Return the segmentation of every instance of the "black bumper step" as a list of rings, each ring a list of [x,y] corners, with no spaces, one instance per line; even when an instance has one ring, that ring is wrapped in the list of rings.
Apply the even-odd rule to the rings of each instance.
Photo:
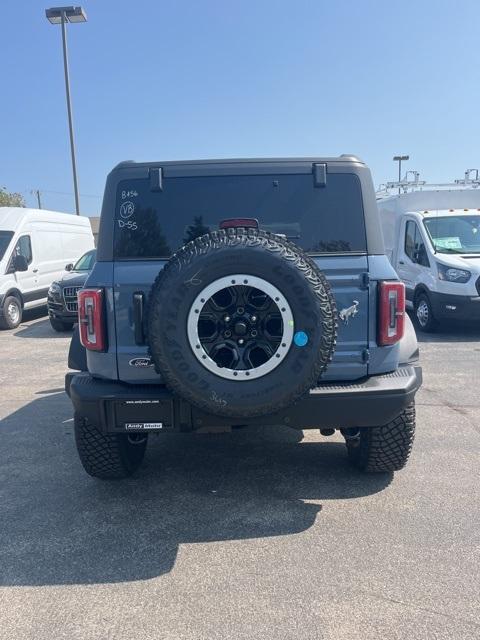
[[[175,396],[166,387],[159,385],[134,385],[94,378],[88,373],[67,373],[66,378],[66,390],[72,401],[76,412],[87,418],[104,432],[153,431],[191,431],[205,426],[244,425],[276,425],[285,424],[297,429],[320,428],[337,428],[381,426],[396,418],[413,399],[422,381],[421,367],[406,366],[391,373],[369,377],[360,381],[320,385],[292,406],[275,414],[254,418],[228,418],[206,413]]]

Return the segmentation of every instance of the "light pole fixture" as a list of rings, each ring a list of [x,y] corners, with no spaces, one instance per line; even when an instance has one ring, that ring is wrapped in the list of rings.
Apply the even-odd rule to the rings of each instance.
[[[54,7],[46,10],[46,17],[51,24],[61,24],[62,30],[63,56],[67,106],[69,129],[74,190],[76,214],[80,216],[80,210],[76,161],[74,138],[72,110],[71,103],[69,74],[67,44],[66,25],[67,22],[73,23],[86,22],[87,18],[86,14],[81,6],[69,6],[67,7]]]
[[[401,180],[401,165],[402,161],[408,161],[409,159],[409,155],[398,155],[393,157],[393,160],[398,162],[398,181],[400,184]],[[401,191],[400,185],[398,188],[398,192],[400,195]]]

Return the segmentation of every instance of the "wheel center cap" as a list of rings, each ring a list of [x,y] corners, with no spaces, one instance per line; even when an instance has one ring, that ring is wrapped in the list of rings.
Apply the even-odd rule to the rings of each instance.
[[[235,323],[234,330],[237,335],[245,335],[247,332],[247,327],[246,323],[242,321],[239,321]]]

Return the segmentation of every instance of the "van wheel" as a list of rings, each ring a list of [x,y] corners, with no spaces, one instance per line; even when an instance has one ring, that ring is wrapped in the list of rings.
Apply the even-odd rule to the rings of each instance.
[[[50,323],[53,329],[58,332],[62,332],[71,331],[73,328],[74,323],[72,322],[64,322],[54,318],[50,317]]]
[[[85,470],[89,475],[102,479],[119,479],[128,477],[139,467],[144,457],[147,442],[148,434],[102,434],[99,429],[85,418],[75,414],[74,423],[75,439],[78,453],[82,464]]]
[[[415,431],[415,406],[413,402],[396,418],[385,426],[358,429],[356,433],[352,428],[344,431],[349,458],[353,465],[364,472],[393,472],[402,469],[406,464],[412,449]]]
[[[420,330],[426,332],[426,333],[433,332],[438,328],[438,321],[435,319],[430,301],[428,297],[425,293],[421,293],[416,296],[414,304],[414,314],[416,323]]]
[[[22,306],[20,300],[14,296],[7,296],[4,300],[3,304],[0,310],[0,329],[13,329],[19,326],[22,318]]]

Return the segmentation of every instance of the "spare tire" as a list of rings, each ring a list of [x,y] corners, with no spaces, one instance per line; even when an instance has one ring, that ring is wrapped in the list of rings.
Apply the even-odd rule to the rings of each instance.
[[[314,387],[334,355],[337,327],[335,302],[326,278],[311,259],[299,248],[281,237],[255,229],[232,228],[209,233],[189,243],[175,253],[157,277],[151,291],[148,314],[148,337],[150,353],[156,369],[170,389],[194,405],[209,413],[236,418],[268,415],[289,406]]]

